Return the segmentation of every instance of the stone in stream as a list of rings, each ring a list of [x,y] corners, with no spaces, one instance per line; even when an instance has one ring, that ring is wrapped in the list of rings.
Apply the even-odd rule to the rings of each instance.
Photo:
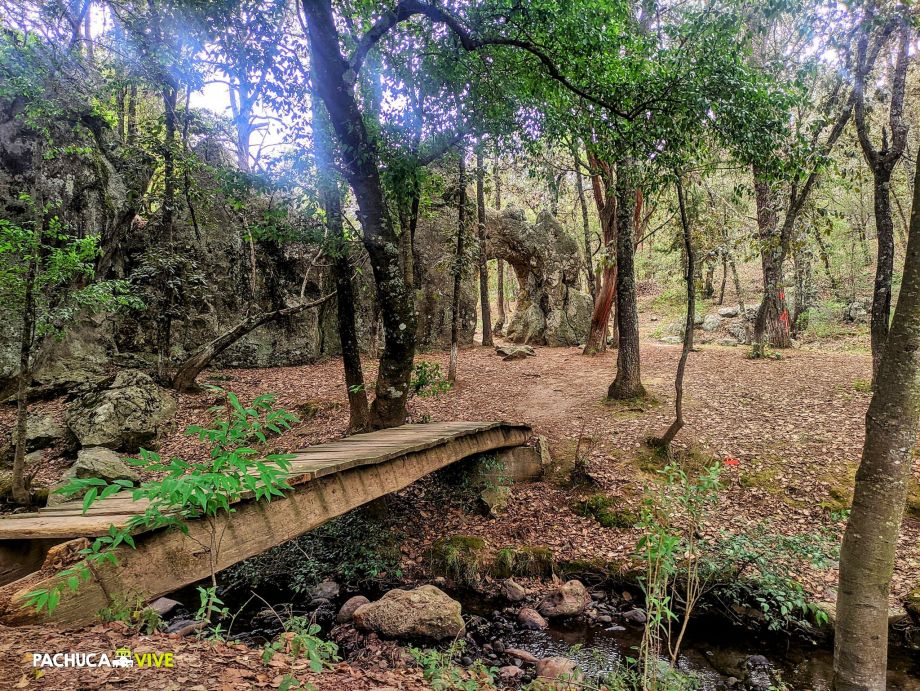
[[[521,602],[526,596],[526,592],[525,588],[510,578],[503,581],[501,588],[502,595],[511,602]]]
[[[389,591],[379,600],[358,607],[353,615],[356,626],[361,629],[374,632],[388,638],[423,638],[437,640],[456,637],[462,634],[465,628],[461,613],[461,605],[435,586],[424,585],[412,590],[396,589]]]
[[[538,677],[548,680],[553,680],[574,681],[579,675],[577,666],[575,662],[567,658],[559,656],[554,656],[539,660],[536,664],[536,670]]]
[[[520,626],[527,630],[542,630],[548,628],[548,623],[540,614],[537,610],[529,607],[525,607],[520,610],[517,616],[517,621]]]
[[[360,607],[370,602],[368,598],[362,595],[357,595],[348,599],[339,610],[336,616],[336,623],[350,623],[353,619],[354,612]]]
[[[505,651],[506,656],[519,660],[523,663],[534,665],[539,661],[537,657],[530,653],[521,649],[513,648],[506,648]]]
[[[337,599],[340,593],[340,588],[339,584],[332,580],[325,580],[320,583],[311,590],[311,597],[314,599],[323,599],[331,601]]]
[[[558,588],[540,602],[537,608],[541,615],[552,618],[557,618],[577,616],[583,613],[591,599],[584,585],[579,580],[570,580]]]
[[[646,613],[640,609],[633,609],[623,614],[623,619],[628,622],[641,625],[646,623],[647,619]]]
[[[523,676],[524,673],[522,669],[513,665],[509,665],[499,668],[499,674],[500,678],[506,681],[513,681],[518,679]]]

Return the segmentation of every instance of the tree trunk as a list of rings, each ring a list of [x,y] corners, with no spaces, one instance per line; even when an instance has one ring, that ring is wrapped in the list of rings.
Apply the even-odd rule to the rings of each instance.
[[[588,289],[593,301],[597,301],[597,293],[595,283],[591,235],[589,221],[588,208],[584,191],[583,178],[579,161],[577,148],[574,151],[574,162],[576,178],[576,189],[581,213],[585,252],[585,264],[586,280]]]
[[[452,383],[456,382],[458,363],[460,320],[460,301],[462,286],[462,280],[464,249],[464,239],[466,232],[466,204],[467,200],[466,187],[467,183],[466,176],[465,147],[461,144],[459,151],[459,185],[458,222],[456,248],[456,252],[452,269],[453,277],[453,285],[451,319],[451,336],[448,381]]]
[[[641,382],[637,299],[634,270],[634,213],[637,196],[635,187],[629,179],[631,172],[629,163],[618,165],[616,188],[617,247],[616,302],[616,313],[618,332],[618,351],[616,375],[608,390],[608,398],[618,400],[632,399],[644,395],[645,390]]]
[[[482,346],[493,346],[491,315],[489,301],[488,278],[488,268],[486,250],[486,221],[484,187],[485,170],[483,156],[481,148],[477,148],[476,157],[477,168],[476,173],[476,184],[477,206],[479,250],[479,275],[482,328]]]
[[[178,366],[175,374],[172,379],[172,387],[179,391],[185,391],[194,390],[196,377],[220,354],[240,339],[258,327],[276,318],[293,316],[307,309],[321,305],[333,297],[335,293],[330,293],[314,301],[290,307],[273,310],[248,317],[227,331],[201,347]]]
[[[894,236],[890,192],[890,181],[891,173],[887,166],[878,166],[873,170],[874,180],[874,210],[878,250],[871,314],[870,333],[873,368],[873,382],[877,373],[888,335],[892,296],[892,280],[894,260]]]
[[[373,430],[404,424],[406,415],[406,404],[415,351],[416,315],[412,291],[405,282],[400,261],[399,240],[385,204],[379,171],[379,157],[377,145],[368,132],[347,74],[351,69],[340,53],[338,33],[329,0],[304,0],[302,4],[307,26],[315,87],[328,112],[340,149],[351,154],[345,157],[344,173],[355,195],[359,217],[363,230],[363,241],[370,258],[385,335],[376,384],[376,395],[370,410],[369,425]]]
[[[785,257],[786,249],[778,223],[775,194],[770,184],[754,169],[758,231],[763,277],[764,295],[755,320],[752,356],[762,358],[765,354],[765,346],[767,342],[777,348],[787,348],[792,346],[789,331],[789,317],[784,294],[782,267]]]
[[[592,355],[605,351],[607,346],[608,325],[617,289],[617,273],[616,248],[618,231],[617,224],[617,204],[616,195],[611,191],[609,166],[603,163],[589,152],[589,162],[592,168],[592,190],[601,225],[606,254],[601,277],[600,288],[595,290],[596,294],[590,327],[583,354]]]
[[[320,198],[325,214],[327,231],[332,244],[333,273],[336,285],[337,319],[347,395],[349,403],[349,421],[348,432],[352,434],[366,430],[368,426],[369,411],[355,322],[355,299],[349,248],[344,232],[342,206],[342,193],[333,163],[330,125],[327,114],[320,103],[315,102],[313,108],[314,149]]]
[[[839,291],[839,286],[833,274],[827,247],[822,237],[821,232],[817,227],[813,227],[813,231],[819,250],[820,257],[830,284],[831,290],[834,295],[838,295]]]
[[[724,299],[728,273],[728,263],[727,258],[723,251],[722,256],[722,267],[723,271],[718,301],[718,305],[724,305]]]
[[[683,383],[686,365],[688,358],[693,346],[695,311],[695,262],[691,231],[687,215],[682,183],[678,177],[676,184],[677,193],[686,260],[686,269],[685,278],[687,294],[687,309],[682,351],[675,377],[675,418],[673,422],[661,437],[653,440],[653,445],[667,450],[677,434],[684,425],[682,404],[683,400]]]
[[[504,276],[504,264],[502,260],[498,258],[497,263],[497,319],[494,326],[493,331],[499,335],[503,334],[506,320],[505,305]],[[493,179],[495,190],[495,209],[501,210],[502,199],[501,198],[501,186],[498,155],[497,151],[493,161]]]
[[[888,634],[888,600],[899,532],[905,505],[920,412],[920,164],[918,160],[902,285],[890,332],[880,360],[873,396],[866,417],[866,433],[861,462],[857,473],[854,497],[841,551],[835,634],[834,687],[838,691],[885,689]]]

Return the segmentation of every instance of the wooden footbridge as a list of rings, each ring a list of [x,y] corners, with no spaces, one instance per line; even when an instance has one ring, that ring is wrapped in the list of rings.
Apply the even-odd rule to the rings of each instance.
[[[96,502],[85,516],[80,502],[71,502],[0,519],[0,624],[17,625],[47,620],[72,627],[92,622],[100,610],[116,601],[146,602],[211,575],[211,562],[218,571],[298,536],[354,508],[405,487],[429,473],[473,455],[526,444],[532,433],[527,425],[501,422],[447,422],[404,426],[346,438],[339,441],[306,448],[296,453],[287,480],[294,489],[284,497],[268,501],[240,500],[232,514],[220,516],[213,525],[203,519],[189,521],[187,534],[171,528],[135,535],[136,549],[125,546],[117,548],[117,566],[96,567],[91,581],[83,584],[74,594],[65,589],[60,603],[51,616],[23,606],[23,596],[31,590],[50,587],[56,580],[56,573],[75,560],[77,552],[93,537],[106,534],[111,525],[123,526],[135,515],[143,513],[145,506],[124,493]]]

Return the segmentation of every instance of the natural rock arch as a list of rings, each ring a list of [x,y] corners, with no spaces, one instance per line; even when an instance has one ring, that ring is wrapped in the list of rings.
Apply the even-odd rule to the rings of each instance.
[[[548,211],[541,211],[534,223],[528,223],[520,209],[508,209],[501,212],[490,212],[487,217],[487,247],[488,257],[505,260],[514,270],[520,287],[517,303],[506,334],[513,342],[555,346],[573,346],[584,342],[589,328],[593,303],[591,297],[578,289],[581,260],[577,243]]]

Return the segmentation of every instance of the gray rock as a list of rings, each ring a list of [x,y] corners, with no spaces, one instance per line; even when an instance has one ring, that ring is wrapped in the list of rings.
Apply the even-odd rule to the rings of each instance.
[[[507,507],[511,493],[511,488],[506,485],[494,485],[482,490],[480,494],[480,499],[487,512],[490,516],[496,517],[502,514]]]
[[[703,331],[710,332],[718,330],[721,324],[721,320],[720,316],[710,314],[705,316],[702,323],[702,327]]]
[[[677,337],[681,342],[685,333],[685,321],[683,320],[672,322],[667,326],[665,332],[666,336]]]
[[[138,473],[120,459],[118,455],[109,449],[98,447],[93,448],[80,449],[77,460],[61,477],[61,481],[49,487],[48,505],[54,505],[77,499],[83,495],[65,495],[55,491],[69,482],[72,478],[100,478],[110,483],[116,480],[129,480],[133,483],[137,483],[140,479]]]
[[[362,606],[371,602],[364,596],[358,595],[350,598],[343,604],[336,616],[336,622],[341,624],[344,623],[349,623],[353,620],[354,612]]]
[[[738,343],[743,344],[748,343],[749,339],[747,331],[741,319],[730,324],[727,329],[730,335],[735,338]]]
[[[658,340],[662,341],[661,342],[673,345],[678,345],[683,343],[683,336],[671,336],[665,336]]]
[[[695,327],[699,327],[703,325],[704,320],[704,316],[702,314],[696,313],[694,316],[694,325]]]
[[[537,608],[541,615],[551,618],[559,618],[576,616],[583,613],[591,599],[584,585],[579,580],[570,580],[558,588],[540,602]]]
[[[636,624],[645,624],[647,620],[647,615],[642,609],[634,609],[628,611],[623,614],[623,619],[628,622]]]
[[[528,345],[502,345],[496,347],[496,353],[503,356],[503,360],[507,361],[524,359],[529,356],[535,356],[536,354],[533,348]]]
[[[849,304],[846,309],[844,317],[846,321],[854,323],[866,323],[868,320],[869,311],[867,303],[861,300],[857,300]]]
[[[516,648],[507,648],[504,653],[510,657],[517,659],[526,664],[535,665],[539,660],[536,656],[524,650]]]
[[[311,591],[311,597],[315,599],[323,599],[331,601],[337,599],[340,593],[340,587],[338,583],[332,580],[325,580],[314,587]]]
[[[521,602],[526,596],[526,589],[512,579],[507,579],[502,582],[501,591],[504,597],[511,602]]]
[[[148,608],[154,611],[163,618],[182,605],[177,601],[166,597],[160,597],[149,604]]]
[[[26,438],[26,448],[28,452],[43,449],[53,445],[68,436],[64,428],[50,415],[39,416],[30,414],[27,419]]]
[[[435,586],[425,585],[413,590],[395,589],[387,592],[380,600],[359,606],[353,614],[355,625],[362,630],[372,631],[387,638],[422,638],[436,640],[456,637],[464,632],[465,628],[461,613],[461,605]]]
[[[733,318],[739,315],[739,306],[727,306],[719,308],[718,315],[723,318]]]
[[[117,375],[112,385],[107,389],[89,394],[78,399],[68,407],[68,425],[83,447],[100,446],[135,453],[141,445],[152,443],[169,423],[176,411],[176,399],[172,394],[156,385],[148,374],[135,370],[124,370]]]
[[[520,626],[526,630],[542,630],[548,628],[548,623],[538,611],[529,607],[525,607],[518,612],[517,621]]]

